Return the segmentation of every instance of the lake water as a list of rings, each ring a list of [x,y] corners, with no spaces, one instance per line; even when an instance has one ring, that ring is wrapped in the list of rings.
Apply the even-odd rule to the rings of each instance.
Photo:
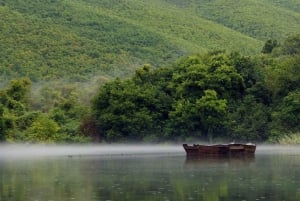
[[[230,158],[224,159],[209,158],[187,159],[181,146],[94,146],[77,147],[45,146],[7,146],[0,147],[0,201],[66,201],[70,200],[87,201],[126,201],[187,201],[191,200],[208,201],[293,201],[300,200],[300,147],[258,147],[254,158]]]

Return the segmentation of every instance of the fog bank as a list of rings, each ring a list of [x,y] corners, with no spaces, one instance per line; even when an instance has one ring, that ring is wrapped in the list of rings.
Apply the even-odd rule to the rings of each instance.
[[[181,145],[120,145],[122,144],[105,145],[101,144],[97,145],[42,145],[10,144],[2,144],[0,147],[0,158],[14,158],[39,157],[62,156],[80,156],[97,155],[101,156],[108,155],[129,155],[152,154],[160,154],[180,153],[184,154],[184,151]]]
[[[185,155],[185,152],[181,144],[175,145],[143,144],[139,145],[109,144],[111,145],[103,144],[97,144],[75,145],[52,145],[30,144],[0,144],[0,159],[7,158],[31,158],[62,156],[69,156],[67,157],[76,156],[100,156],[127,155],[160,154]],[[300,155],[300,146],[294,146],[268,145],[257,145],[256,155],[273,154],[281,154],[296,155]]]

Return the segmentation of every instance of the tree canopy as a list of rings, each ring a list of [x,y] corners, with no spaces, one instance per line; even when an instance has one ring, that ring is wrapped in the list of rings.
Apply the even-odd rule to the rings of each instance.
[[[126,79],[117,78],[93,87],[98,89],[94,93],[91,105],[81,102],[86,99],[87,93],[78,92],[76,85],[55,85],[39,88],[41,97],[32,93],[33,82],[28,78],[13,79],[7,86],[0,90],[0,140],[10,142],[75,142],[98,141],[114,142],[119,141],[150,141],[154,142],[165,141],[179,141],[197,139],[213,141],[220,140],[263,141],[276,142],[285,141],[291,139],[298,141],[297,135],[300,131],[299,122],[300,59],[299,51],[286,51],[292,49],[297,49],[298,34],[282,42],[271,51],[253,56],[244,55],[239,52],[228,53],[223,50],[214,50],[210,52],[189,55],[181,58],[169,66],[154,68],[149,64],[145,64],[136,70],[134,75]]]
[[[168,68],[156,69],[151,69],[147,66],[137,70],[134,77],[124,80],[117,79],[101,87],[93,102],[93,110],[101,129],[101,135],[104,140],[129,139],[178,140],[192,138],[197,138],[206,140],[221,139],[264,141],[275,141],[289,132],[299,132],[298,119],[298,105],[297,101],[299,88],[299,53],[286,55],[285,50],[288,42],[284,41],[284,45],[273,47],[279,49],[273,54],[271,50],[268,55],[244,56],[238,53],[227,53],[223,51],[214,51],[204,54],[192,55],[182,58]],[[294,47],[294,42],[289,44]]]

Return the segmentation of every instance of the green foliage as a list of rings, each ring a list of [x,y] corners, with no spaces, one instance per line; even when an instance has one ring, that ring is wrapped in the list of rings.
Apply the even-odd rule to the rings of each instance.
[[[271,3],[277,6],[277,7],[281,7],[294,11],[298,13],[300,12],[300,2],[297,0],[288,0],[290,1],[283,0],[275,0],[277,1],[269,0],[263,0],[263,1]]]
[[[29,99],[28,100],[28,95],[30,91],[31,81],[26,78],[22,78],[24,79],[16,80],[12,80],[7,88],[7,89],[0,91],[1,99],[0,98],[0,103],[8,109],[10,110],[10,112],[14,113],[17,115],[22,115],[27,110],[26,105]]]
[[[300,145],[300,133],[297,133],[293,134],[285,135],[278,140],[279,143],[285,145]]]
[[[299,4],[294,1],[283,2],[261,1],[257,0],[233,1],[194,1],[160,0],[154,1],[128,0],[124,1],[114,0],[43,1],[17,0],[1,0],[0,9],[0,79],[4,81],[25,76],[35,82],[40,81],[67,80],[73,82],[87,82],[94,76],[101,76],[109,79],[117,77],[126,77],[133,74],[136,68],[144,63],[148,63],[155,67],[167,65],[180,56],[191,53],[213,49],[221,49],[225,47],[229,51],[237,51],[243,53],[258,53],[266,39],[271,38],[282,39],[288,35],[299,32]]]
[[[50,105],[48,100],[42,103],[48,104],[46,107],[37,107],[37,103],[32,101],[30,95],[31,81],[27,78],[17,80],[12,80],[7,87],[0,91],[0,140],[11,142],[85,142],[90,140],[90,138],[82,136],[78,129],[81,118],[87,111],[78,101],[77,95],[72,88],[64,87],[62,91],[56,91],[56,96],[45,96],[46,100],[53,99],[54,103]],[[31,103],[35,103],[34,108]],[[37,108],[41,110],[34,110]]]
[[[270,40],[267,40],[262,50],[262,53],[268,54],[272,53],[272,51],[276,46],[277,48],[278,44],[277,40],[273,40],[269,39]]]
[[[142,69],[138,70],[135,77],[131,80],[121,81],[118,79],[101,87],[98,96],[94,99],[93,110],[98,120],[98,123],[103,131],[104,139],[111,141],[114,140],[141,140],[147,135],[160,129],[161,121],[165,121],[169,105],[171,100],[164,90],[158,84],[159,80],[154,80],[156,79],[155,75],[150,73],[146,66]]]
[[[30,89],[31,83],[31,81],[27,78],[23,78],[25,79],[16,80],[12,80],[9,86],[6,90],[7,95],[13,99],[13,100],[21,102],[26,103],[28,97],[28,93]]]
[[[252,87],[254,85],[258,82],[262,80],[262,75],[260,63],[255,57],[241,55],[240,53],[235,52],[230,55],[230,59],[233,61],[233,65],[234,65],[237,71],[242,77],[245,83],[245,87],[248,88]]]
[[[174,87],[176,92],[177,96],[191,99],[197,99],[198,97],[203,95],[204,90],[208,89],[212,89],[216,91],[221,97],[229,98],[233,96],[239,97],[243,92],[245,87],[243,79],[241,75],[237,71],[235,67],[233,66],[232,59],[222,51],[218,52],[213,52],[203,55],[199,56],[192,56],[179,61],[178,65],[175,69],[173,74],[173,78],[174,82],[170,86]]]
[[[226,119],[227,107],[227,101],[218,99],[217,94],[214,90],[205,90],[203,96],[194,102],[188,100],[182,99],[179,100],[174,104],[173,109],[170,113],[170,120],[168,126],[174,129],[171,130],[173,136],[178,135],[182,137],[196,137],[206,139],[212,139],[214,133],[218,131],[219,128],[224,127],[224,123]]]
[[[299,56],[300,50],[300,34],[296,34],[298,35],[293,35],[288,37],[288,38],[284,40],[284,42],[281,47],[282,53],[284,55],[296,55],[298,54]]]
[[[29,111],[31,112],[27,112],[23,115],[16,118],[15,123],[16,128],[18,128],[20,130],[24,130],[32,125],[32,123],[36,121],[36,119],[43,113],[36,111]]]
[[[246,56],[242,54],[257,52],[262,48],[262,38],[280,38],[299,30],[295,23],[299,17],[287,3],[277,1],[278,5],[283,5],[285,9],[279,9],[267,0],[261,1],[227,2],[223,14],[214,12],[210,6],[221,6],[220,1],[201,1],[201,5],[194,1],[179,2],[170,0],[144,1],[133,0],[119,1],[115,0],[59,1],[10,1],[4,0],[0,7],[0,28],[0,77],[3,88],[0,92],[0,140],[11,142],[27,141],[32,142],[86,142],[92,140],[114,141],[151,140],[182,140],[192,138],[214,139],[221,138],[244,140],[273,141],[285,140],[285,133],[299,133],[299,100],[300,76],[299,34],[291,35],[279,44],[274,40],[267,40],[262,51],[265,54]],[[251,2],[256,2],[262,9],[270,5],[278,12],[276,33],[269,32],[269,26],[275,27],[268,16],[259,23],[249,11],[257,7]],[[227,11],[236,11],[241,8],[251,20],[237,22],[236,16],[224,17],[229,15]],[[170,65],[167,64],[182,54],[198,51],[206,51],[213,49],[207,53],[193,54],[182,58]],[[291,27],[284,30],[279,26],[289,20]],[[97,76],[89,82],[95,85],[89,89],[88,76]],[[69,80],[63,85],[59,82],[53,81],[62,78]],[[235,52],[229,54],[224,50],[217,50],[224,47]],[[87,102],[94,96],[91,111]],[[11,77],[15,78],[23,76],[27,78],[14,79],[5,87]],[[37,84],[31,81],[52,81]],[[121,78],[106,82],[117,75]],[[281,17],[282,13],[288,14],[285,20]],[[130,74],[134,74],[131,78],[123,79]],[[224,28],[220,23],[235,30]],[[140,68],[136,68],[142,63],[147,63]],[[207,22],[203,17],[213,20]],[[155,68],[159,66],[168,66],[163,68]]]
[[[112,140],[129,139],[140,140],[151,136],[155,138],[155,134],[159,139],[171,139],[191,137],[212,138],[214,132],[218,132],[225,128],[225,122],[227,118],[227,100],[232,100],[241,97],[245,87],[242,76],[238,74],[234,66],[232,66],[233,62],[227,54],[222,51],[201,55],[195,55],[183,58],[172,67],[168,68],[151,71],[147,65],[136,71],[136,75],[131,79],[122,81],[118,78],[113,82],[108,83],[101,87],[93,102],[93,110],[97,118],[98,124],[102,128],[103,138],[107,140]]]
[[[266,86],[269,90],[273,92],[273,97],[274,95],[275,99],[279,99],[285,97],[288,93],[297,89],[300,87],[300,54],[295,54],[297,55],[290,56],[286,56],[282,58],[274,64],[269,65],[267,69],[266,70]]]
[[[246,95],[243,99],[239,104],[237,104],[233,111],[229,113],[228,122],[228,126],[230,131],[229,133],[229,137],[237,140],[254,141],[252,140],[264,141],[268,139],[269,127],[271,116],[270,112],[268,107],[267,107],[262,103],[257,101],[254,96],[250,95]]]
[[[191,55],[182,58],[171,66],[166,68],[152,70],[148,64],[137,70],[135,75],[131,79],[123,80],[117,79],[102,86],[95,97],[92,110],[101,129],[101,136],[103,140],[141,140],[145,139],[178,140],[193,138],[199,138],[208,140],[223,139],[250,141],[277,141],[290,132],[299,133],[298,103],[300,99],[299,94],[299,55],[297,54],[287,56],[271,54],[264,54],[256,56],[244,56],[237,52],[228,54],[224,51],[214,51],[204,54]]]
[[[167,131],[167,138],[174,139],[179,136],[180,137],[190,136],[191,137],[202,137],[202,134],[200,129],[201,127],[200,117],[195,108],[195,104],[185,99],[181,99],[179,100],[173,104],[173,109],[169,112],[169,116],[170,120],[168,122],[167,127],[169,128]]]
[[[101,141],[103,136],[102,135],[100,126],[98,124],[95,116],[90,114],[86,114],[86,115],[82,117],[79,128],[79,132],[84,136],[86,136],[91,137],[94,142],[98,142]]]
[[[212,138],[214,133],[215,132],[217,128],[219,128],[223,126],[226,119],[227,111],[227,101],[223,99],[224,100],[219,100],[217,97],[217,93],[213,90],[206,90],[205,89],[204,94],[200,99],[196,101],[196,106],[197,112],[200,116],[200,121],[202,125],[202,129],[205,130],[206,135],[210,138]]]
[[[296,132],[300,131],[300,124],[299,126],[300,118],[300,91],[299,87],[297,91],[291,92],[285,97],[284,97],[282,102],[278,105],[278,107],[277,111],[273,113],[273,120],[282,128],[286,129],[291,132]]]
[[[289,34],[299,33],[299,2],[294,0],[292,1],[288,1],[256,0],[247,0],[239,1],[229,0],[225,2],[218,0],[202,0],[200,1],[185,1],[186,3],[183,7],[185,11],[194,13],[203,18],[216,22],[236,31],[256,39],[264,41],[271,38],[275,38],[281,40],[285,38]],[[175,5],[178,1],[176,0],[164,0]]]
[[[54,121],[50,119],[46,116],[44,115],[40,115],[32,124],[31,126],[26,129],[25,133],[26,137],[25,138],[26,141],[35,142],[51,142],[58,141],[61,140],[56,138],[58,137],[54,135],[59,129],[59,128],[58,124]]]

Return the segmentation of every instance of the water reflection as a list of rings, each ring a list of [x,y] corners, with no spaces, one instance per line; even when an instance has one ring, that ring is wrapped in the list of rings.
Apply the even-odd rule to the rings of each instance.
[[[247,166],[255,162],[255,155],[239,156],[225,156],[213,155],[210,155],[206,156],[186,156],[186,164],[189,165],[206,166],[215,165],[219,165],[238,166]]]
[[[141,201],[160,200],[173,200],[184,201],[188,200],[211,201],[231,201],[254,200],[291,201],[300,200],[300,154],[295,153],[291,154],[264,153],[260,151],[254,158],[188,158],[183,154],[166,152],[159,154],[104,155],[72,156],[74,157],[62,156],[40,157],[39,159],[25,158],[12,160],[7,157],[0,159],[0,200],[18,201],[29,200],[83,200],[87,201],[106,200],[137,200]]]

